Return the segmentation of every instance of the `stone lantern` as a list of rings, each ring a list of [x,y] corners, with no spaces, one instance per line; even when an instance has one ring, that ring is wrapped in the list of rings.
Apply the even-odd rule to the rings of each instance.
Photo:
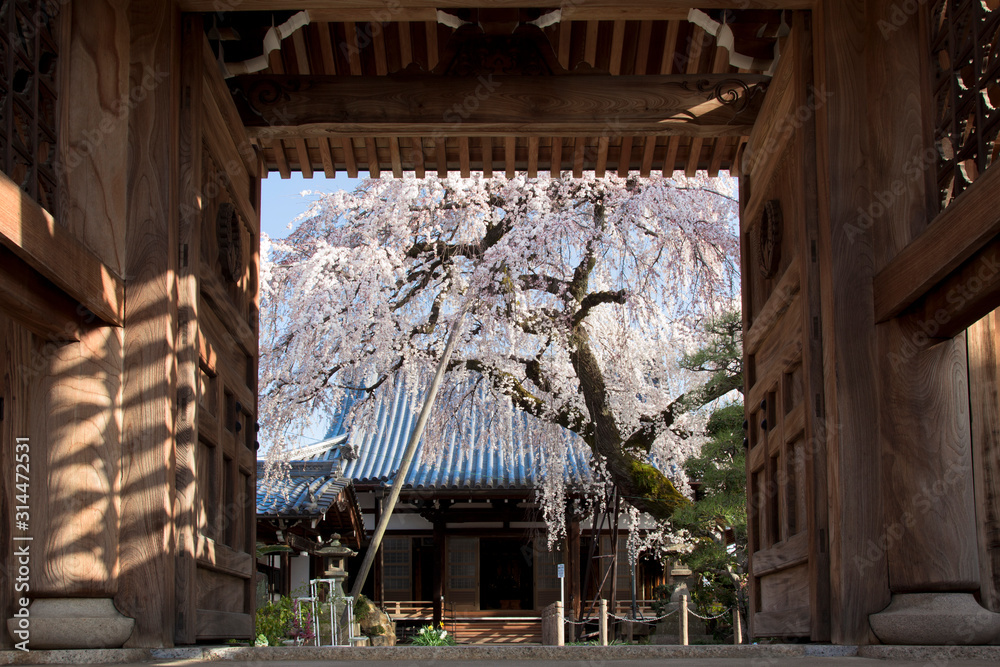
[[[332,597],[344,597],[343,583],[348,575],[346,568],[346,558],[357,555],[357,553],[348,547],[340,544],[340,534],[334,533],[327,544],[315,551],[314,554],[330,560],[321,578],[334,581],[331,593]]]

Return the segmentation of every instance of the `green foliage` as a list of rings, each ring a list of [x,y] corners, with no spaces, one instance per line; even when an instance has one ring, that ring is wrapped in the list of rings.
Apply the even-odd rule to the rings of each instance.
[[[261,608],[257,610],[256,619],[256,625],[257,645],[272,646],[280,645],[282,639],[286,637],[290,631],[294,618],[292,599],[288,597],[282,597],[275,601],[269,601]],[[262,636],[267,643],[260,644]]]
[[[289,596],[282,596],[276,601],[270,601],[257,610],[255,631],[257,638],[255,643],[259,646],[280,646],[283,639],[290,638],[304,640],[312,639],[314,635],[311,613],[307,607],[299,608],[298,603]],[[261,643],[262,638],[267,643]]]
[[[437,629],[430,625],[422,627],[420,632],[413,637],[411,644],[417,646],[451,646],[456,645],[456,641],[442,626]]]
[[[692,606],[700,615],[713,616],[738,605],[745,610],[747,557],[746,454],[743,444],[744,411],[742,401],[718,408],[710,415],[706,428],[709,439],[698,454],[690,457],[684,464],[686,474],[698,490],[695,502],[678,508],[671,517],[674,527],[687,529],[695,538],[692,552],[682,556],[682,562],[695,573],[694,585],[690,593]],[[737,312],[722,316],[708,327],[709,341],[703,348],[685,359],[686,367],[713,373],[711,383],[721,382],[723,378],[737,378],[742,389],[742,362],[741,315]],[[714,626],[719,633],[729,628],[718,621]],[[731,618],[723,617],[720,621],[731,622]]]

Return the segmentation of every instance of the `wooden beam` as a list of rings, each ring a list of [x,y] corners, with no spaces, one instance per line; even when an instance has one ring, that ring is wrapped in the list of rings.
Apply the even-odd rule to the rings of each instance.
[[[437,17],[436,10],[431,8],[411,7],[399,7],[389,10],[386,2],[378,7],[369,7],[347,6],[337,9],[313,9],[309,11],[310,22],[322,22],[339,23],[346,22],[363,23],[368,22],[383,23],[387,21],[403,23],[412,22],[436,21]],[[285,10],[289,9],[286,5]]]
[[[561,66],[566,70],[570,70],[570,52],[572,32],[570,20],[562,20],[559,25],[558,59]]]
[[[909,321],[912,325],[909,330],[923,332],[925,338],[942,340],[952,338],[960,334],[977,321],[1000,306],[1000,238],[995,238],[978,251],[943,280],[929,289],[916,303],[900,315],[900,319]]]
[[[380,177],[380,167],[375,138],[370,137],[366,137],[365,142],[367,161],[367,165],[369,173],[369,177],[376,179]]]
[[[459,137],[459,152],[460,172],[461,178],[470,178],[469,137]]]
[[[436,19],[425,21],[425,30],[428,60],[427,65],[428,70],[432,70],[437,66],[439,57],[439,49],[437,36],[438,30],[438,25]]]
[[[595,176],[598,178],[602,178],[605,174],[606,170],[608,150],[610,141],[608,136],[601,136],[598,140],[598,148],[595,166]]]
[[[509,179],[514,178],[516,171],[516,137],[512,136],[505,136],[505,151],[506,177]]]
[[[345,155],[345,164],[347,173],[350,178],[358,178],[358,171],[352,138],[348,137],[342,137],[342,145]]]
[[[586,146],[586,137],[580,136],[575,139],[573,166],[573,176],[576,178],[581,178],[583,170]]]
[[[402,178],[402,166],[399,139],[396,137],[389,137],[390,159],[392,167],[392,171],[395,178]]]
[[[326,178],[335,178],[336,174],[335,166],[329,141],[329,138],[323,137],[317,138],[324,170],[324,174]]]
[[[562,152],[562,137],[554,137],[552,140],[552,146],[550,160],[550,176],[553,178],[559,178],[561,172]]]
[[[316,23],[318,30],[321,55],[322,53],[323,74],[328,75],[337,75],[336,63],[329,23],[324,22]]]
[[[723,137],[719,137],[714,140],[711,154],[708,172],[709,177],[713,178],[717,177],[721,168],[721,164],[728,142],[727,138]]]
[[[421,137],[411,137],[411,152],[412,160],[414,164],[415,176],[421,179],[425,177],[425,166],[423,149]]]
[[[122,280],[66,230],[57,224],[50,215],[4,174],[0,174],[0,242],[42,275],[107,323],[117,326],[123,325],[124,310],[124,288]]]
[[[648,177],[651,172],[654,155],[657,139],[656,137],[646,137],[644,145],[643,156],[640,168],[640,177]]]
[[[760,75],[716,74],[636,76],[583,75],[559,77],[546,76],[532,77],[495,76],[484,82],[481,78],[463,77],[447,78],[425,75],[383,77],[273,76],[246,76],[235,79],[243,94],[238,99],[242,119],[251,137],[272,138],[307,136],[438,136],[447,137],[516,134],[520,136],[591,135],[606,134],[608,118],[614,118],[616,133],[652,136],[677,134],[700,137],[741,136],[750,132],[763,96],[754,93],[742,111],[722,104],[715,95],[715,90],[738,91],[745,85],[758,92],[770,79]],[[456,117],[453,101],[487,94],[486,99],[464,119]]]
[[[404,0],[388,3],[383,0],[296,0],[292,8],[299,10],[310,10],[310,16],[322,17],[314,20],[336,20],[339,15],[357,16],[357,20],[385,22],[405,20],[397,17],[415,10],[497,8],[518,9],[522,8],[563,9],[563,20],[606,20],[617,18],[632,20],[661,20],[674,15],[684,19],[690,9],[733,9],[732,0],[631,0],[620,5],[606,0],[575,0],[568,2],[561,0]],[[816,0],[741,0],[740,9],[773,10],[812,9]],[[240,11],[286,11],[290,9],[289,4],[283,0],[241,0],[231,8]],[[219,0],[180,0],[181,11],[198,12],[216,12],[220,10]]]
[[[876,276],[874,281],[876,321],[884,321],[895,316],[926,294],[934,286],[983,248],[1000,233],[1000,210],[992,193],[1000,192],[1000,170],[994,167],[986,170],[981,176],[929,225],[925,231],[900,251]],[[885,201],[878,201],[878,195],[868,208],[859,214],[855,227],[857,234],[862,234],[881,217],[897,195],[891,190],[881,194]]]
[[[360,50],[357,35],[357,28],[355,22],[346,22],[345,29],[346,44],[348,55],[350,75],[354,76],[358,76],[362,74],[362,67],[360,57]]]
[[[410,23],[409,21],[402,21],[397,24],[398,29],[401,66],[404,69],[413,62],[412,53],[412,45]]]
[[[527,174],[528,178],[537,178],[539,145],[539,140],[537,136],[528,137],[528,163]]]
[[[4,246],[0,244],[0,312],[44,339],[58,344],[78,340],[82,322],[78,310],[77,302],[44,278],[28,264]]]
[[[447,157],[447,148],[446,139],[443,137],[437,137],[435,140],[435,145],[437,168],[437,173],[440,178],[444,178],[447,177],[448,170]]]
[[[277,138],[268,142],[271,147],[282,179],[289,179],[291,176],[291,172],[286,155],[284,151],[284,145],[281,138]]]
[[[584,61],[593,67],[596,66],[597,43],[599,26],[599,21],[592,20],[587,22],[585,29],[585,38]]]
[[[493,164],[492,137],[481,137],[482,153],[482,165],[484,177],[491,178],[493,174]]]
[[[626,22],[623,20],[617,20],[613,22],[612,39],[610,51],[610,57],[609,72],[613,75],[618,75],[621,71],[622,49]]]
[[[300,170],[304,178],[309,179],[313,178],[313,170],[305,138],[299,137],[295,139],[295,148]],[[322,136],[320,139],[324,139]]]
[[[618,176],[623,178],[627,177],[630,166],[632,149],[633,137],[631,136],[622,136],[619,154]]]

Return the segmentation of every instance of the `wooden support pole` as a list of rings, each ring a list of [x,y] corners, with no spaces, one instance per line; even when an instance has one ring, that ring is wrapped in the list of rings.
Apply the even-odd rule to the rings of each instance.
[[[679,633],[681,645],[687,646],[689,642],[688,608],[688,597],[686,594],[681,596],[679,611]]]
[[[608,646],[608,604],[606,599],[601,598],[598,605],[599,615],[599,642],[601,646]]]
[[[452,325],[447,342],[434,377],[428,390],[424,403],[402,459],[389,495],[384,508],[384,512],[377,526],[351,591],[351,597],[355,598],[359,595],[371,568],[403,486],[431,410],[464,321],[468,304],[468,300]]]
[[[445,569],[447,565],[446,554],[445,521],[439,520],[434,522],[433,537],[435,560],[432,577],[433,599],[433,621],[434,627],[439,627],[443,620],[444,608],[444,587]]]

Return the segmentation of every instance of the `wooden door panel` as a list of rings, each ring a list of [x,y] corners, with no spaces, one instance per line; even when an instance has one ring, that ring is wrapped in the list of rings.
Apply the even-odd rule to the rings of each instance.
[[[185,21],[184,84],[190,103],[183,112],[181,180],[188,206],[183,212],[179,312],[187,314],[178,352],[179,386],[189,386],[193,414],[191,428],[178,431],[178,467],[186,473],[178,476],[178,495],[191,511],[179,510],[179,529],[186,547],[179,550],[177,570],[178,643],[252,637],[255,599],[255,546],[258,268],[259,262],[259,173],[241,157],[240,127],[227,128],[220,111],[233,103],[220,80],[199,20]],[[243,150],[253,150],[243,137]]]
[[[818,642],[829,639],[829,569],[826,545],[825,456],[822,406],[824,381],[822,358],[815,193],[815,146],[811,118],[788,125],[797,105],[807,109],[811,78],[809,26],[798,13],[784,55],[770,88],[755,131],[748,144],[741,184],[741,252],[743,281],[745,393],[750,574],[750,632],[755,637],[806,637]]]

